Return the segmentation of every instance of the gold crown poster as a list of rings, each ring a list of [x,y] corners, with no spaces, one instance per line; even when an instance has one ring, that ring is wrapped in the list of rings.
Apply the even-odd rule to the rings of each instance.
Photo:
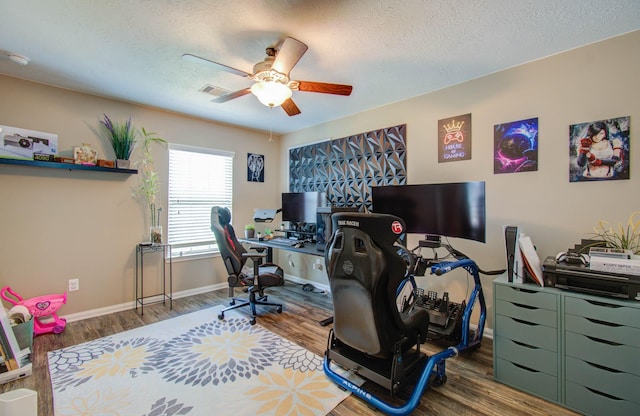
[[[438,122],[438,163],[471,159],[471,113],[467,114],[440,120]]]

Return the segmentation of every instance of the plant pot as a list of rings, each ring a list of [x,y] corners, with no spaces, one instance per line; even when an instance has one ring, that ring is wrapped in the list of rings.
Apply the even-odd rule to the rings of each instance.
[[[156,244],[162,244],[162,240],[163,228],[162,226],[151,226],[150,229],[150,239],[151,243]]]
[[[244,230],[246,239],[250,239],[254,238],[255,234],[255,230]]]
[[[116,159],[116,167],[120,169],[130,169],[130,160],[124,159]]]

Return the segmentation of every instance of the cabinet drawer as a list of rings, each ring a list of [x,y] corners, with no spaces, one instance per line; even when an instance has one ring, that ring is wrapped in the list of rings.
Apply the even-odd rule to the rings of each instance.
[[[557,310],[557,295],[550,293],[546,293],[538,290],[526,288],[522,286],[516,286],[518,287],[497,284],[495,287],[495,298],[525,305],[532,307],[553,310]]]
[[[640,405],[613,396],[602,394],[596,390],[592,390],[581,385],[568,381],[566,381],[566,388],[565,401],[566,405],[587,415],[598,415],[635,416],[640,415]]]
[[[640,349],[632,346],[614,343],[601,339],[571,332],[565,332],[566,354],[568,356],[573,357],[598,365],[640,376]]]
[[[556,328],[533,323],[524,322],[506,316],[496,315],[496,319],[494,331],[494,336],[500,336],[522,343],[535,347],[542,348],[551,351],[558,352],[558,332]]]
[[[604,321],[600,319],[588,318],[576,315],[565,315],[565,330],[613,342],[633,346],[640,349],[640,329],[619,324]]]
[[[500,336],[496,336],[495,341],[496,355],[497,357],[528,368],[546,373],[553,376],[558,376],[558,353],[540,348],[517,342]]]
[[[557,312],[553,310],[538,308],[510,301],[500,300],[496,300],[495,307],[496,314],[505,316],[532,323],[539,324],[551,327],[557,327]]]
[[[551,401],[557,402],[558,397],[557,378],[545,373],[533,370],[523,366],[518,365],[506,360],[498,359],[495,368],[495,376],[496,380],[514,387],[523,390]]]
[[[575,383],[608,395],[636,403],[640,400],[638,389],[640,386],[640,377],[628,373],[617,371],[613,371],[600,367],[592,365],[584,361],[570,357],[566,357],[566,379]]]
[[[618,303],[609,303],[605,301],[596,301],[567,296],[565,299],[565,310],[567,314],[577,315],[602,321],[636,328],[640,328],[640,307],[624,306]]]

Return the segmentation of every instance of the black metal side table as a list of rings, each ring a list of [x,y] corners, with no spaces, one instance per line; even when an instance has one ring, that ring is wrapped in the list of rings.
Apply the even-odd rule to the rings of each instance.
[[[144,312],[145,299],[161,297],[161,299],[155,300],[147,303],[154,303],[162,301],[164,305],[167,299],[169,301],[170,309],[172,309],[172,267],[171,244],[145,243],[138,243],[136,246],[136,267],[135,274],[136,312],[139,304],[142,316]],[[150,295],[144,295],[144,254],[153,252],[162,253],[162,292]],[[167,294],[167,278],[166,261],[167,257],[169,261],[169,290]]]

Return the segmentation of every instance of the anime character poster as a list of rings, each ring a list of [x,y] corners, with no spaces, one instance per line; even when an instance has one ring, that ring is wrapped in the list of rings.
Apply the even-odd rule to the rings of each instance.
[[[570,135],[569,142],[570,166],[569,165],[570,182],[629,179],[630,129],[630,116],[571,125],[569,131]]]
[[[264,155],[249,153],[247,155],[247,180],[251,182],[264,182]]]
[[[440,120],[438,122],[438,163],[471,159],[471,113],[467,114]]]
[[[534,171],[538,171],[538,117],[529,119],[494,125],[494,174]]]

